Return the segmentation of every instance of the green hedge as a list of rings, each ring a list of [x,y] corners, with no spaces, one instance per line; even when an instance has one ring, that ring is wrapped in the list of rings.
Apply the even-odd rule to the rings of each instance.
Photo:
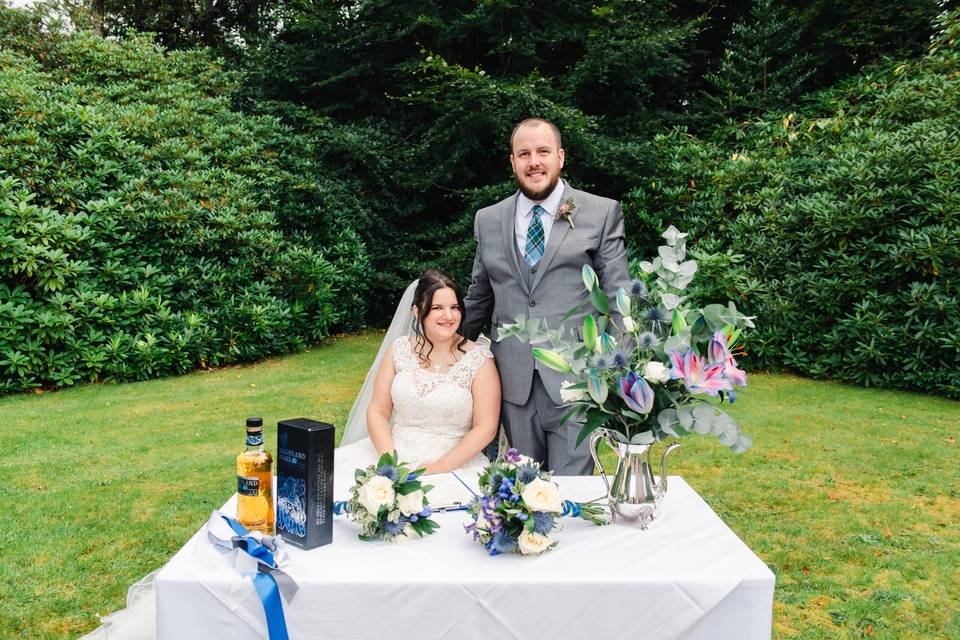
[[[364,244],[340,211],[343,195],[310,164],[311,144],[280,125],[276,118],[245,116],[232,107],[236,78],[204,52],[166,52],[143,35],[112,42],[82,34],[58,36],[45,33],[23,15],[0,7],[0,150],[0,392],[73,384],[81,381],[142,379],[201,367],[250,360],[303,347],[334,331],[361,323],[368,263]]]
[[[744,312],[756,316],[759,329],[748,343],[752,366],[791,370],[816,377],[830,377],[862,385],[893,386],[960,397],[960,63],[958,13],[945,19],[942,33],[923,59],[877,68],[838,89],[820,95],[804,115],[773,116],[729,131],[726,139],[706,143],[680,131],[656,137],[657,176],[632,192],[626,204],[633,239],[651,225],[663,229],[669,222],[692,233],[703,268],[701,298],[733,299]]]

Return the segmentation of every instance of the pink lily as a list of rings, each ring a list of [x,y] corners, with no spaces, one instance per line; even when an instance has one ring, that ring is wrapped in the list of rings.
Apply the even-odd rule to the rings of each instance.
[[[715,397],[719,391],[729,391],[733,389],[730,382],[724,375],[724,363],[707,364],[702,357],[696,354],[693,349],[689,349],[683,356],[679,352],[671,350],[668,354],[671,364],[671,379],[682,379],[688,390],[692,393],[703,392]]]
[[[744,387],[747,385],[746,378],[746,373],[738,368],[736,360],[730,352],[727,343],[727,336],[723,331],[718,330],[711,339],[708,348],[708,355],[711,364],[723,363],[723,375],[734,385]]]

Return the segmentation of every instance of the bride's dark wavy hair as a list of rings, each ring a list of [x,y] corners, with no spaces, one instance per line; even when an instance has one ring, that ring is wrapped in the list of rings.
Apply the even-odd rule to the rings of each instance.
[[[420,275],[414,295],[414,305],[418,312],[413,321],[413,329],[416,336],[415,341],[415,352],[419,360],[423,363],[429,363],[429,359],[434,347],[433,343],[427,338],[424,328],[423,319],[430,313],[435,291],[445,288],[449,288],[454,291],[461,314],[461,323],[456,330],[461,339],[455,345],[458,350],[465,353],[462,345],[466,342],[466,338],[460,333],[464,311],[464,301],[458,286],[448,275],[437,269],[428,269]]]

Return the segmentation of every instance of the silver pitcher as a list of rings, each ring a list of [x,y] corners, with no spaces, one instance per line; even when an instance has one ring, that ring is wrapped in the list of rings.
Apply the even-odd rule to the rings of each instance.
[[[650,441],[638,444],[619,442],[608,429],[598,428],[590,435],[589,444],[592,457],[606,487],[611,514],[611,521],[615,521],[617,514],[629,521],[634,521],[645,530],[656,517],[656,507],[667,491],[666,458],[673,450],[681,445],[677,442],[671,443],[665,448],[661,457],[659,471],[659,482],[655,484],[652,472],[651,451],[654,441],[651,436]],[[602,439],[617,453],[617,467],[611,484],[604,472],[599,459],[598,446]]]

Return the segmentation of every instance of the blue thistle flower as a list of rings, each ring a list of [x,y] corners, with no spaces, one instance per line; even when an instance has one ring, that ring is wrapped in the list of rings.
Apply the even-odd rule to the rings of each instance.
[[[646,350],[652,350],[659,342],[659,340],[655,334],[649,331],[640,333],[637,339],[640,347]]]
[[[402,532],[403,528],[403,524],[399,522],[393,522],[388,520],[383,523],[383,530],[385,534],[392,536],[398,535]]]
[[[629,362],[628,357],[622,350],[617,350],[613,355],[612,361],[614,367],[619,368],[626,368]]]
[[[646,298],[648,294],[647,288],[644,282],[635,279],[631,281],[630,288],[630,295],[641,298]]]
[[[534,531],[542,535],[546,535],[554,528],[555,522],[555,516],[548,512],[534,512]]]
[[[593,364],[593,368],[600,372],[609,369],[610,363],[606,357],[602,355],[598,355],[594,360]]]
[[[664,323],[668,321],[668,317],[665,312],[658,307],[654,306],[647,309],[644,313],[644,318],[648,321],[654,323]]]
[[[497,531],[487,544],[488,549],[492,554],[497,553],[508,553],[514,551],[518,546],[518,541],[503,531]]]
[[[398,472],[396,467],[392,465],[381,465],[377,470],[377,475],[385,477],[389,479],[394,482],[396,482],[398,478]]]
[[[531,464],[526,464],[517,468],[517,481],[526,485],[536,479],[538,475],[536,467]]]

